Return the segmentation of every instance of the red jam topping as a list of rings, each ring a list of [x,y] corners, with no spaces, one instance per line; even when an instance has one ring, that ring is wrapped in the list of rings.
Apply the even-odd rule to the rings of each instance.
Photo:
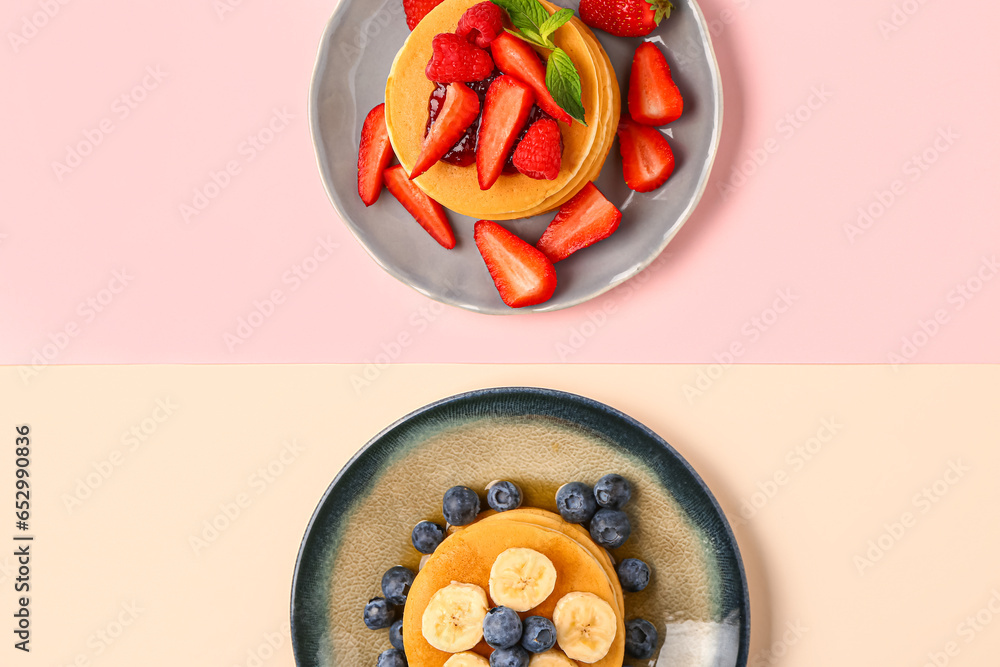
[[[445,162],[458,166],[469,166],[474,164],[478,132],[487,90],[494,79],[503,74],[499,69],[494,69],[493,73],[483,80],[465,84],[478,95],[480,102],[480,115],[467,129],[461,138],[441,159]],[[512,161],[514,149],[534,122],[542,118],[551,117],[534,104],[526,122],[506,161],[504,168],[504,173],[517,173]],[[438,115],[446,95],[447,84],[437,83],[429,99],[429,117],[425,131],[425,135]]]

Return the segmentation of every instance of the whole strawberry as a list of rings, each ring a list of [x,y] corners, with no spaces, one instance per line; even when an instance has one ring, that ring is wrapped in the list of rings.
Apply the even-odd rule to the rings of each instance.
[[[647,35],[658,26],[663,18],[668,18],[674,5],[668,0],[581,0],[579,10],[581,18],[588,26],[600,29],[620,37],[633,37]]]

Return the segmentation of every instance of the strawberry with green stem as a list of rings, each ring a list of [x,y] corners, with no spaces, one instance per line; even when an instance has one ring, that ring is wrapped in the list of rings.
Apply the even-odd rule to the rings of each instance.
[[[620,37],[634,37],[647,35],[655,29],[664,18],[669,18],[671,11],[674,7],[670,0],[581,0],[579,8],[581,18],[588,26],[600,29]]]

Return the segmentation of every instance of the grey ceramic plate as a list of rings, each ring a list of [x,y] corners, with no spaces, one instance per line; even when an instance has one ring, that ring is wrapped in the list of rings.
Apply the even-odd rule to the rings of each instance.
[[[625,597],[626,617],[645,617],[657,626],[661,639],[657,664],[675,667],[746,667],[749,642],[749,602],[745,573],[734,536],[714,497],[691,466],[659,436],[628,416],[601,403],[571,394],[536,388],[498,388],[471,392],[446,399],[411,413],[376,436],[341,470],[325,493],[307,527],[295,567],[291,605],[292,640],[299,667],[375,665],[378,654],[389,648],[388,631],[368,631],[361,614],[367,600],[378,595],[382,572],[399,563],[415,569],[420,558],[409,542],[411,527],[424,518],[442,522],[441,497],[446,489],[461,483],[481,491],[493,479],[513,479],[524,489],[526,505],[554,509],[554,491],[564,482],[578,480],[592,483],[608,472],[620,472],[633,483],[633,501],[626,507],[634,530],[627,543],[613,553],[615,558],[638,557],[650,563],[653,573],[648,589]]]
[[[474,219],[448,212],[459,244],[450,252],[439,246],[387,192],[371,208],[366,208],[357,193],[357,154],[362,124],[369,110],[384,101],[384,87],[394,57],[408,34],[400,0],[342,0],[330,21],[320,46],[310,94],[310,121],[322,178],[333,204],[364,248],[390,274],[422,293],[442,302],[484,313],[555,310],[579,304],[627,280],[652,263],[692,213],[705,188],[718,145],[722,123],[722,87],[706,21],[694,0],[675,0],[678,9],[649,37],[660,42],[685,101],[684,115],[668,127],[677,166],[669,181],[655,193],[635,194],[624,185],[618,148],[613,147],[596,185],[624,213],[621,226],[612,237],[557,264],[558,288],[548,302],[516,311],[503,304],[472,239]],[[623,39],[595,30],[610,58],[625,96],[631,58],[640,38]],[[500,223],[529,242],[538,240],[554,213]],[[578,1],[556,0],[556,4],[576,9]]]

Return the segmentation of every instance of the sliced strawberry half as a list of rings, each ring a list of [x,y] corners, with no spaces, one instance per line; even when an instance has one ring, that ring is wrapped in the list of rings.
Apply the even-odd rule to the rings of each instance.
[[[679,118],[683,111],[683,99],[678,88],[672,79],[670,68],[663,54],[653,42],[644,42],[635,51],[630,74],[628,98],[628,111],[632,118],[639,123],[656,126],[667,124]]]
[[[521,173],[531,178],[552,180],[558,177],[561,165],[562,143],[560,130],[557,122],[549,118],[541,118],[530,126],[524,136],[517,144],[512,159],[514,167]]]
[[[491,83],[486,95],[479,129],[476,153],[476,162],[479,185],[482,190],[489,190],[499,177],[516,140],[524,126],[534,101],[534,95],[529,87],[514,77],[504,75],[497,78]]]
[[[496,223],[486,220],[480,220],[475,225],[475,241],[503,302],[513,308],[535,305],[548,300],[556,288],[557,280],[554,266],[543,253]]]
[[[552,262],[557,262],[582,249],[608,237],[618,228],[622,214],[596,187],[592,182],[588,182],[581,191],[563,205],[536,245]]]
[[[386,186],[390,192],[431,236],[441,245],[448,249],[454,248],[456,243],[454,234],[442,206],[432,199],[407,177],[405,171],[401,165],[396,165],[384,171]]]
[[[393,155],[385,120],[385,104],[383,103],[372,109],[367,116],[363,124],[358,159],[358,190],[361,198],[367,206],[371,206],[379,197],[383,183],[383,173]]]
[[[635,191],[648,192],[657,189],[667,180],[674,170],[675,160],[671,149],[662,133],[655,128],[637,123],[626,115],[622,115],[617,130],[623,162],[624,178],[628,187]]]
[[[479,116],[480,104],[478,95],[461,82],[455,82],[448,85],[442,107],[423,142],[422,148],[410,177],[414,179],[422,174],[445,155],[458,141],[469,127]]]
[[[573,123],[572,117],[556,103],[545,83],[545,65],[531,46],[526,42],[504,31],[494,39],[490,45],[494,63],[503,73],[513,76],[530,86],[534,93],[539,107],[555,119],[567,123]]]

